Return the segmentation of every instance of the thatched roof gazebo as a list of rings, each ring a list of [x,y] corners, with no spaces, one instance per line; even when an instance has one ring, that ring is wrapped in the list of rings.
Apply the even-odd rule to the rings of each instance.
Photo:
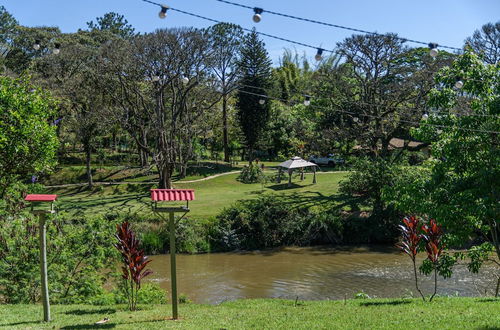
[[[311,162],[305,160],[296,156],[291,159],[281,163],[278,165],[279,169],[278,178],[278,183],[282,182],[281,181],[281,173],[283,169],[287,169],[289,176],[288,186],[291,187],[291,180],[292,174],[294,169],[299,169],[303,170],[303,169],[308,167],[312,167],[314,175],[313,176],[313,184],[316,183],[316,168],[318,165]],[[304,178],[304,173],[305,172],[301,171],[301,180],[305,179]]]

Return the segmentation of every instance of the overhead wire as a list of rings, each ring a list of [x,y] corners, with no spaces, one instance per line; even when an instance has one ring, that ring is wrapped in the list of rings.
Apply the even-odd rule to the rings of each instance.
[[[288,18],[301,21],[332,27],[347,30],[352,32],[356,32],[373,35],[381,36],[384,35],[379,33],[346,26],[316,20],[292,15],[260,8],[257,8],[262,10],[263,13],[268,13],[274,15]],[[254,10],[255,8],[250,6],[226,0],[214,0],[219,2],[235,6]],[[409,42],[423,45],[427,46],[431,43],[397,36],[395,38],[405,42]],[[439,47],[457,51],[461,51],[461,48],[443,45],[438,44]]]

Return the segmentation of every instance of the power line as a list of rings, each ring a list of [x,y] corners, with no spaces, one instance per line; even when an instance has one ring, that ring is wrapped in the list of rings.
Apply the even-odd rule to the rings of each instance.
[[[258,9],[261,13],[263,12],[278,16],[280,16],[293,19],[307,22],[351,31],[366,34],[380,36],[384,35],[376,32],[368,31],[356,28],[349,27],[341,25],[329,23],[307,18],[300,17],[288,14],[267,10],[260,8],[256,8],[249,6],[225,0],[214,0],[216,1],[228,4],[235,6],[254,10]],[[431,43],[411,39],[400,37],[394,37],[404,42],[409,42],[423,45],[427,46]],[[461,51],[461,48],[453,47],[449,46],[439,45],[439,47],[448,49],[452,50]]]
[[[334,111],[349,114],[358,117],[367,117],[371,118],[384,119],[384,117],[380,116],[373,115],[367,114],[362,114],[350,111],[338,109],[335,109],[327,107],[314,105],[309,105],[309,107],[325,110],[330,110]],[[447,125],[435,124],[426,123],[426,125],[433,126],[437,128],[455,128],[459,130],[475,132],[481,133],[496,134],[500,134],[500,131],[492,131],[488,130],[472,129]],[[261,97],[262,98],[275,100],[280,101],[285,104],[290,106],[289,101],[277,97],[267,96],[269,95],[255,93],[239,89],[235,90],[245,94]],[[420,125],[423,123],[401,119],[399,121],[410,124],[416,125]],[[254,86],[243,85],[241,86],[245,87],[259,88]],[[355,101],[351,103],[356,103]],[[364,103],[368,105],[368,103]]]
[[[198,18],[217,24],[222,23],[228,23],[230,22],[225,22],[214,19],[197,14],[186,11],[179,9],[170,7],[166,7],[159,3],[153,1],[147,0],[141,0],[141,1],[152,4],[158,6],[162,8],[167,8],[170,10],[178,12],[186,15]],[[319,48],[315,46],[301,42],[295,41],[290,39],[277,36],[262,32],[254,31],[258,34],[266,37],[271,38],[293,44],[314,49],[319,50],[325,51],[331,53],[335,53],[335,51],[329,49]],[[249,32],[253,32],[253,29],[243,28],[242,26],[242,30]]]

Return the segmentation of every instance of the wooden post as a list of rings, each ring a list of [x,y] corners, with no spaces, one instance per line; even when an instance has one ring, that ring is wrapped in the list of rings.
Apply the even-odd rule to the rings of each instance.
[[[169,215],[170,216],[169,220],[170,242],[170,248],[171,270],[171,284],[172,316],[173,320],[178,318],[178,308],[177,293],[176,270],[176,258],[175,231],[174,212],[170,212]]]
[[[46,213],[39,213],[39,234],[40,256],[40,261],[41,283],[41,291],[44,313],[44,321],[49,323],[50,319],[50,311],[49,294],[48,287],[47,264],[46,241]]]
[[[288,187],[291,187],[292,170],[290,168],[288,171],[289,176]]]
[[[313,177],[313,184],[316,184],[316,168],[314,165],[313,170],[313,174],[314,172]]]

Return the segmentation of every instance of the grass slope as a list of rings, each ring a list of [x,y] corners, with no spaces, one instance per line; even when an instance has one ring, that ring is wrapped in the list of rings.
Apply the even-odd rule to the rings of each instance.
[[[341,301],[299,301],[296,306],[294,301],[274,299],[240,300],[224,303],[220,305],[180,305],[181,320],[175,321],[167,320],[170,314],[170,305],[143,305],[141,310],[133,313],[126,311],[125,306],[110,306],[102,307],[82,305],[57,305],[52,307],[52,321],[49,325],[40,322],[42,307],[38,305],[0,305],[0,326],[12,329],[156,329],[176,328],[191,329],[500,329],[500,300],[491,298],[438,298],[430,304],[416,299],[404,299],[349,300],[345,303]],[[98,327],[93,323],[108,316],[111,321]]]
[[[262,194],[276,193],[286,203],[290,203],[291,206],[312,205],[328,202],[338,203],[343,202],[337,195],[339,181],[345,177],[346,173],[339,172],[337,173],[326,173],[318,174],[318,184],[311,184],[312,176],[308,175],[304,181],[295,180],[293,187],[288,188],[286,182],[282,184],[268,184],[264,187],[260,184],[244,184],[237,181],[237,174],[230,174],[203,181],[188,183],[177,182],[174,188],[196,189],[196,200],[189,204],[191,211],[189,216],[193,217],[204,218],[216,215],[225,207],[239,200],[255,198]],[[66,212],[70,214],[81,214],[139,213],[146,215],[151,213],[151,206],[149,194],[150,186],[144,185],[124,184],[126,185],[102,186],[90,191],[83,187],[52,188],[47,192],[59,194],[58,208],[60,212]]]

